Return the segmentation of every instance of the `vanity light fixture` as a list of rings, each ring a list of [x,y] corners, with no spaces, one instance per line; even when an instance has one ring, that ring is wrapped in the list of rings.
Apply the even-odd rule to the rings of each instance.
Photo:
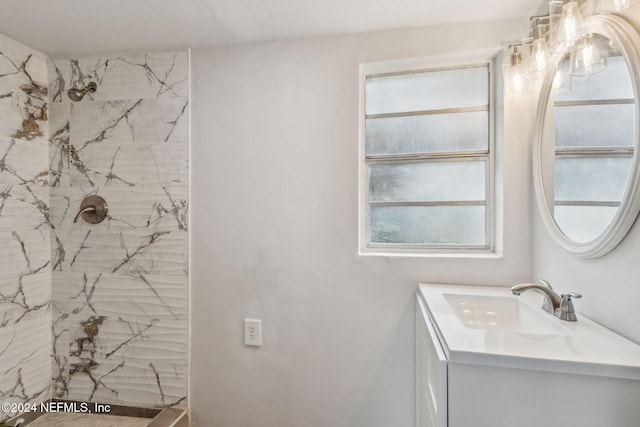
[[[512,93],[519,92],[524,89],[523,75],[528,79],[537,80],[543,78],[550,67],[555,67],[561,61],[565,61],[565,52],[571,52],[566,67],[563,67],[563,73],[558,72],[554,85],[555,90],[563,92],[571,86],[571,77],[591,75],[605,69],[609,51],[606,46],[601,46],[598,38],[584,32],[585,21],[597,13],[606,13],[623,10],[629,6],[629,0],[549,0],[548,5],[549,14],[531,17],[531,27],[524,33],[521,44],[509,46],[509,60],[506,64],[509,85]]]

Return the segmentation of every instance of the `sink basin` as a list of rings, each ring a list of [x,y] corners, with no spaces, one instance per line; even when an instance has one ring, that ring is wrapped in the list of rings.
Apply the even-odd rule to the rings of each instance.
[[[538,308],[534,308],[516,296],[494,296],[459,294],[442,294],[464,327],[471,329],[493,330],[527,334],[548,335],[573,335],[572,331],[564,327],[551,315]]]
[[[441,346],[444,354],[437,357],[446,359],[450,363],[490,365],[500,367],[618,378],[640,380],[640,345],[620,336],[596,323],[579,312],[577,321],[563,321],[542,310],[542,296],[534,292],[527,292],[520,296],[513,295],[508,287],[475,286],[438,284],[420,284],[418,292],[419,302],[424,305],[426,315]],[[640,396],[640,388],[628,395]]]

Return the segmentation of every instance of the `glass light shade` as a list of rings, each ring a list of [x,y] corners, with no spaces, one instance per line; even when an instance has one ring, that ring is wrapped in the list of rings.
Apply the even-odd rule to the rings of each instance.
[[[525,69],[522,54],[518,49],[522,46],[516,46],[510,55],[510,62],[505,64],[505,74],[508,90],[511,93],[521,93],[525,88],[525,77],[524,79]]]
[[[629,6],[629,0],[614,0],[614,7],[615,11],[619,11],[618,12],[628,8]]]
[[[521,64],[511,68],[510,72],[511,72],[510,78],[511,84],[511,88],[514,93],[519,93],[523,91],[524,87],[524,77],[523,68]]]
[[[551,0],[548,5],[549,15],[549,34],[548,38],[550,51],[554,53],[558,53],[562,52],[562,48],[561,43],[558,43],[558,34],[559,26],[562,14],[563,5],[565,4],[564,0]]]
[[[576,47],[571,53],[570,72],[572,76],[585,76],[597,73],[605,69],[606,68],[607,60],[606,52],[598,46],[591,35],[587,35],[579,41]]]
[[[539,79],[544,77],[546,71],[550,64],[551,60],[550,53],[544,38],[539,38],[533,41],[531,52],[528,63],[528,67],[526,77],[532,79]]]
[[[564,58],[559,64],[556,71],[552,85],[552,89],[555,95],[559,95],[567,93],[571,90],[571,76],[569,72],[569,58]]]
[[[583,20],[579,5],[576,1],[570,1],[563,6],[557,35],[560,42],[564,42],[567,47],[573,47],[579,37],[583,26]]]
[[[597,13],[605,13],[620,12],[630,7],[630,0],[599,0],[596,9]]]

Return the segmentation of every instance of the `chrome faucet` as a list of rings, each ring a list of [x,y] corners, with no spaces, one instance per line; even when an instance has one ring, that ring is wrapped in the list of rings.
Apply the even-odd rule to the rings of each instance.
[[[558,295],[547,281],[538,279],[538,283],[525,283],[516,285],[510,288],[514,295],[519,295],[526,290],[534,290],[544,296],[542,309],[558,318],[562,320],[573,321],[577,321],[573,305],[572,298],[582,298],[580,294],[572,292],[566,294]]]

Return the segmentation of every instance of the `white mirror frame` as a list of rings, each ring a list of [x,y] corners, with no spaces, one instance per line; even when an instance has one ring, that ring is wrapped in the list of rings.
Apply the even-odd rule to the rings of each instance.
[[[542,84],[536,112],[533,134],[533,179],[537,203],[545,225],[553,237],[563,248],[579,257],[586,258],[594,258],[602,256],[614,249],[624,238],[634,223],[640,210],[640,102],[639,82],[640,78],[640,36],[635,28],[621,17],[614,15],[597,15],[590,18],[585,27],[589,33],[596,33],[602,35],[615,42],[628,65],[635,97],[635,147],[630,174],[620,207],[606,229],[597,238],[585,243],[575,242],[567,237],[561,230],[555,220],[546,200],[548,200],[543,181],[542,165],[544,143],[543,138],[544,132],[543,128],[545,114],[552,88],[553,81],[556,71],[555,67],[548,71]],[[561,57],[565,57],[566,51]]]

